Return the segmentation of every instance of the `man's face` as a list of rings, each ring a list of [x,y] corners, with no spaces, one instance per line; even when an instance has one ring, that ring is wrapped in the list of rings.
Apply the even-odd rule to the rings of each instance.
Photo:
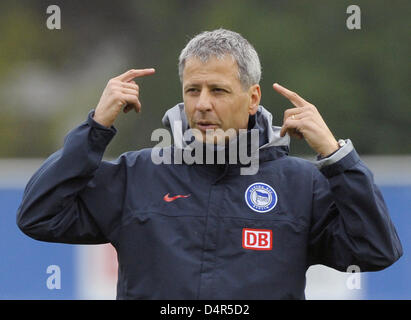
[[[261,95],[260,88],[258,84],[252,86],[245,91],[238,77],[238,66],[234,59],[227,55],[222,60],[212,56],[205,64],[197,58],[190,58],[186,61],[183,76],[183,98],[185,107],[185,111],[190,128],[199,130],[199,134],[195,134],[196,139],[208,143],[216,143],[221,144],[234,137],[239,129],[247,129],[249,116],[255,114],[257,110]],[[220,129],[216,131],[214,137],[206,136],[206,130],[215,130]]]

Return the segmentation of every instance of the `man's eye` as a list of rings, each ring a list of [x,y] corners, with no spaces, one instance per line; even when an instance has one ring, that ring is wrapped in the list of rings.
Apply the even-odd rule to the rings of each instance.
[[[214,88],[213,91],[216,92],[225,92],[225,90],[221,88]]]
[[[188,92],[198,92],[198,89],[194,88],[189,88],[185,91]]]

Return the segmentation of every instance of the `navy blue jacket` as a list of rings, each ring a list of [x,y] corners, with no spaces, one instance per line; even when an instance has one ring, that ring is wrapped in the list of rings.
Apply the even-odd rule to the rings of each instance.
[[[48,158],[27,184],[17,216],[17,224],[25,234],[37,240],[77,244],[94,244],[111,243],[116,249],[119,261],[117,299],[304,299],[305,274],[309,265],[322,264],[345,272],[350,265],[356,265],[363,271],[375,271],[383,269],[395,262],[402,254],[402,248],[380,191],[373,181],[373,175],[359,157],[350,141],[330,157],[314,163],[288,155],[289,136],[279,138],[280,127],[272,126],[272,115],[260,105],[256,115],[250,118],[250,128],[259,129],[259,172],[254,175],[240,175],[241,164],[154,164],[151,158],[152,149],[127,152],[114,161],[102,161],[104,151],[116,132],[115,127],[105,128],[92,119],[93,111],[89,113],[87,120],[66,136],[63,147]],[[187,127],[183,106],[181,103],[166,113],[162,123],[168,126],[178,119]]]

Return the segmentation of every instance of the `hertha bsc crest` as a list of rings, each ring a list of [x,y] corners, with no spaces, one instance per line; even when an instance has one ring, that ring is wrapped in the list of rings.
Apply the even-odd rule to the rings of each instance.
[[[258,182],[253,184],[248,187],[245,193],[245,200],[248,206],[253,210],[260,213],[265,213],[270,211],[276,206],[277,202],[277,195],[273,188],[267,184]]]

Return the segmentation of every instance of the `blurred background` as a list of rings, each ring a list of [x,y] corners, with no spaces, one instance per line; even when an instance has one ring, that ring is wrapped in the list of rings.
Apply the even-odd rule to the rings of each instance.
[[[323,267],[311,267],[307,274],[307,299],[411,299],[411,263],[408,252],[411,247],[409,210],[411,195],[410,20],[411,2],[404,0],[313,1],[282,0],[260,1],[233,0],[215,1],[158,1],[58,0],[17,1],[5,0],[0,2],[0,252],[0,299],[110,299],[115,298],[116,256],[111,246],[74,246],[38,242],[23,235],[15,224],[15,215],[26,183],[44,159],[62,146],[64,136],[73,128],[85,120],[89,111],[95,107],[108,80],[131,68],[156,68],[156,75],[136,80],[141,88],[142,114],[121,114],[115,125],[119,131],[107,149],[105,157],[110,160],[127,151],[154,146],[157,142],[150,142],[151,131],[162,126],[161,119],[167,109],[182,101],[177,65],[178,55],[189,39],[201,31],[223,27],[240,33],[253,44],[260,56],[263,72],[261,84],[263,105],[274,115],[274,125],[281,125],[284,110],[290,107],[289,102],[272,90],[272,83],[278,82],[315,104],[336,138],[350,138],[361,156],[374,172],[377,183],[381,188],[404,247],[404,256],[390,268],[382,272],[362,274],[361,289],[349,289],[347,285],[349,275]],[[347,6],[357,4],[361,10],[361,30],[348,30],[347,25]],[[49,275],[45,272],[49,265],[58,265],[61,270],[61,289],[50,289],[45,285]],[[46,24],[49,5],[57,5],[61,12],[61,29],[50,30]],[[314,159],[315,155],[304,142],[292,140],[291,155]]]

